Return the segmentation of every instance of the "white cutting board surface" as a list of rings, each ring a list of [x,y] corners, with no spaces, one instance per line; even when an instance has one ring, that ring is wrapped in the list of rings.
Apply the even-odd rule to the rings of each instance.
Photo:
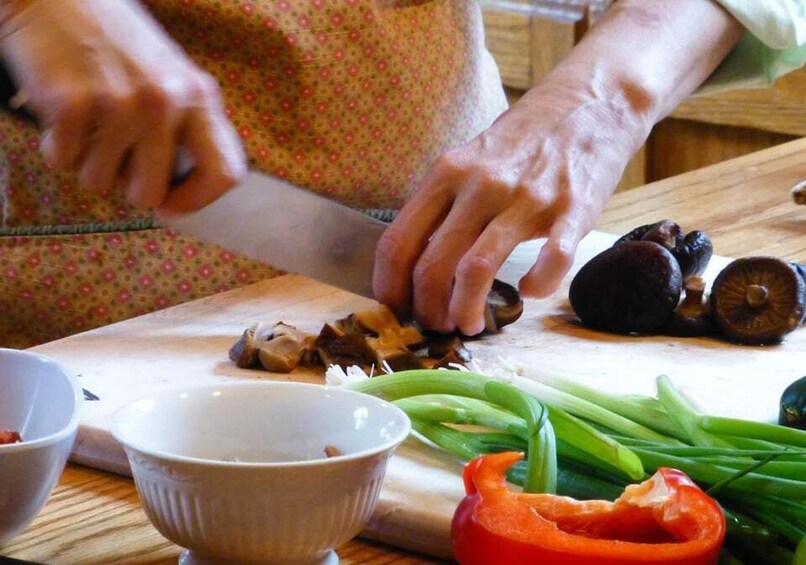
[[[296,275],[288,275],[102,328],[33,348],[62,362],[79,375],[80,384],[100,397],[100,401],[88,402],[73,453],[74,462],[128,474],[124,453],[108,432],[110,419],[115,410],[132,399],[167,388],[242,379],[269,378],[322,382],[321,374],[272,375],[264,372],[238,369],[228,360],[228,349],[253,321],[282,321],[316,333],[323,323],[375,305],[371,301]],[[769,421],[777,417],[777,402],[785,385],[806,374],[806,328],[795,332],[780,346],[742,347],[711,339],[614,336],[588,330],[577,324],[566,300],[570,274],[561,289],[550,300],[527,300],[523,318],[500,334],[467,344],[481,365],[493,364],[499,357],[511,358],[535,371],[564,375],[612,392],[653,394],[656,375],[667,374],[705,412]],[[461,465],[450,457],[409,439],[392,458],[378,507],[364,535],[442,557],[450,554],[449,529],[453,509],[462,495]],[[499,276],[512,283],[532,265],[539,249],[540,241],[520,245]],[[613,235],[593,232],[581,242],[574,271],[615,239]],[[705,277],[710,280],[729,260],[715,257]]]

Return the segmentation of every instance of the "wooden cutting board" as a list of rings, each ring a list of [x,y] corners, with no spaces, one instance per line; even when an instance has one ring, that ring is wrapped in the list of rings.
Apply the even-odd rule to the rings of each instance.
[[[321,374],[306,371],[284,376],[236,368],[228,359],[228,350],[247,326],[256,321],[282,321],[316,333],[323,323],[374,305],[371,301],[295,275],[288,275],[130,320],[34,348],[38,352],[62,361],[77,374],[82,385],[100,397],[100,401],[88,402],[73,453],[74,462],[121,473],[129,473],[123,452],[108,431],[111,414],[128,401],[166,388],[241,379],[288,379],[322,382]],[[527,300],[523,318],[500,334],[467,344],[477,361],[489,367],[500,359],[513,359],[535,373],[561,374],[612,392],[653,394],[657,375],[668,374],[694,402],[707,412],[770,421],[777,417],[777,403],[784,386],[806,373],[806,330],[795,331],[781,346],[745,347],[710,339],[614,336],[588,330],[577,324],[566,299],[570,275],[561,289],[550,300]],[[449,525],[453,510],[462,493],[459,463],[446,455],[410,440],[392,458],[377,511],[364,534],[396,545],[440,556],[449,556]],[[520,245],[499,276],[513,283],[531,266],[539,251],[540,241]],[[613,241],[613,235],[594,232],[582,241],[574,270]],[[729,260],[715,257],[705,277],[710,280]]]

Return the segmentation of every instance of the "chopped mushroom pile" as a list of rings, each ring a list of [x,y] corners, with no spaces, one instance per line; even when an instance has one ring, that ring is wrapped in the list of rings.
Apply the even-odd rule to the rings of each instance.
[[[345,369],[356,365],[367,371],[389,369],[393,371],[428,368],[453,368],[467,363],[472,359],[460,336],[423,333],[414,324],[402,324],[388,307],[381,305],[376,308],[351,314],[344,318],[324,324],[318,335],[307,333],[283,322],[271,323],[259,322],[246,329],[240,339],[230,348],[229,357],[240,368],[260,368],[277,373],[287,373],[299,366],[317,368],[337,365]],[[485,333],[496,333],[519,318],[523,311],[523,302],[516,288],[496,278],[488,295],[485,319]]]
[[[395,371],[433,367],[449,368],[454,364],[466,364],[472,357],[458,336],[426,336],[413,325],[402,325],[388,307],[381,306],[375,309],[353,313],[345,318],[324,324],[318,335],[310,334],[282,322],[271,324],[260,322],[245,330],[241,338],[229,351],[230,359],[242,368],[260,368],[277,373],[288,373],[298,366],[313,368],[337,365],[343,368],[358,366],[368,371],[374,368],[387,367]]]

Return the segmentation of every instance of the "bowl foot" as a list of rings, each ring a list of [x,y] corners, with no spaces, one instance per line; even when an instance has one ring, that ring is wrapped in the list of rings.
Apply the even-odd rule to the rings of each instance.
[[[178,565],[255,565],[259,562],[246,562],[234,560],[224,560],[219,557],[201,555],[191,550],[186,549],[182,551],[178,560]],[[275,562],[286,565],[339,565],[339,558],[335,551],[330,550],[322,556],[304,560],[285,561],[285,560]],[[258,563],[270,563],[272,562],[260,562]]]

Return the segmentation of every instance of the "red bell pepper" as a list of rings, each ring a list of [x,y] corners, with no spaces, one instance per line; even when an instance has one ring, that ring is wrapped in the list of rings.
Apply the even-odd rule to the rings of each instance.
[[[458,562],[468,565],[516,565],[523,564],[546,565],[671,565],[708,565],[716,563],[725,533],[725,518],[720,506],[680,471],[663,468],[643,483],[629,486],[615,502],[601,500],[585,501],[549,494],[518,494],[507,489],[505,471],[523,457],[522,453],[507,452],[479,457],[468,464],[464,472],[466,496],[456,510],[452,524],[453,549]]]

